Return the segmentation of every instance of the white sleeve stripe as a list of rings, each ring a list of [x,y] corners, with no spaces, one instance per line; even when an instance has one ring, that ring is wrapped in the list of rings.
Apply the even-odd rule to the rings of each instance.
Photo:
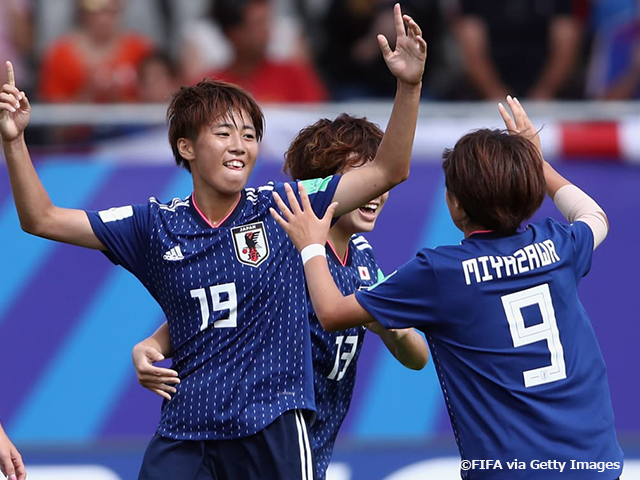
[[[103,223],[108,223],[110,222],[122,220],[133,216],[133,209],[131,205],[111,208],[107,210],[99,211],[98,213]]]

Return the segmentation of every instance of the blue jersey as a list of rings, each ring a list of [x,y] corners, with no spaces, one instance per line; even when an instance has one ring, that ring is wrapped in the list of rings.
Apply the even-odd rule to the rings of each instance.
[[[611,480],[621,474],[623,456],[617,441],[605,365],[590,321],[578,297],[578,282],[590,269],[594,239],[591,229],[582,221],[567,226],[549,219],[531,225],[523,232],[505,238],[491,233],[474,234],[458,245],[421,250],[415,258],[374,288],[355,294],[359,303],[387,328],[417,327],[426,334],[450,416],[461,457],[467,460],[500,460],[503,469],[474,469],[461,472],[465,479],[539,479],[558,478]],[[567,462],[563,472],[532,469],[533,460]],[[505,463],[516,460],[525,464],[526,470],[511,471]],[[612,462],[600,471],[595,462]],[[592,469],[576,462],[588,462]]]
[[[181,382],[171,400],[163,405],[158,434],[174,439],[193,440],[232,439],[251,435],[261,430],[286,411],[293,409],[314,409],[313,377],[306,288],[300,256],[282,228],[278,226],[269,213],[274,188],[286,199],[283,184],[270,184],[256,189],[246,188],[232,214],[217,228],[212,228],[199,212],[191,197],[164,205],[152,197],[147,205],[126,206],[98,212],[87,212],[95,234],[107,248],[106,254],[114,263],[121,264],[140,280],[160,305],[167,318],[173,350],[173,368],[178,371]],[[315,211],[322,215],[332,199],[339,180],[338,176],[305,182]]]
[[[324,480],[330,461],[336,437],[349,408],[355,383],[356,366],[366,331],[365,327],[356,327],[336,332],[326,332],[319,322],[310,304],[310,317],[314,378],[314,383],[317,417],[311,428],[311,443],[316,464],[316,480]],[[327,244],[327,252],[329,268],[333,278],[341,292],[346,295],[372,285],[380,279],[382,275],[370,245],[363,236],[353,236],[349,244],[347,258],[344,264],[336,255],[332,248]]]

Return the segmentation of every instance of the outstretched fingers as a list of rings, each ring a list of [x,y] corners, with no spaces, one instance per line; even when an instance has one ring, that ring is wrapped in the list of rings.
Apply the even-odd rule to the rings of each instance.
[[[384,58],[386,59],[390,57],[393,53],[393,52],[386,37],[382,34],[378,34],[377,36],[377,40],[382,53]]]
[[[403,18],[408,28],[408,36],[413,37],[422,36],[422,31],[418,24],[416,23],[412,17],[408,15],[404,15]]]
[[[395,26],[396,34],[398,38],[406,36],[406,31],[403,16],[399,2],[394,5],[394,22]]]
[[[284,187],[285,189],[290,208],[294,215],[299,214],[302,210],[302,209],[298,200],[294,193],[293,189],[289,183],[285,183]]]
[[[272,195],[275,203],[278,208],[282,214],[282,217],[288,221],[290,221],[293,216],[293,214],[289,208],[277,192],[274,191]]]
[[[15,87],[15,75],[13,66],[11,62],[7,60],[6,64],[7,74],[7,83],[12,86]]]
[[[312,210],[311,204],[307,193],[303,183],[302,182],[298,182],[298,191],[300,198],[301,202],[302,210],[307,212]]]
[[[498,103],[498,109],[506,128],[510,132],[517,132],[517,128],[515,123],[513,119],[507,110],[502,103]]]
[[[327,209],[324,215],[321,220],[325,223],[328,222],[330,223],[334,216],[336,210],[339,205],[339,202],[333,202]]]

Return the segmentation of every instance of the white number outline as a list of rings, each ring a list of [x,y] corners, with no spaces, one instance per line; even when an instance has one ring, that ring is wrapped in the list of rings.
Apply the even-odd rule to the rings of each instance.
[[[554,309],[548,283],[506,295],[501,298],[509,326],[514,346],[518,347],[546,340],[551,356],[551,365],[529,370],[523,372],[524,383],[526,388],[558,381],[567,378],[563,347],[560,338]],[[526,327],[521,309],[538,304],[542,318],[542,323]]]
[[[344,376],[350,364],[356,353],[359,335],[351,335],[349,336],[340,336],[336,337],[336,342],[337,347],[335,360],[333,369],[329,374],[327,378],[333,380],[340,381]],[[341,354],[341,351],[343,344],[351,345],[350,350],[346,351]],[[340,365],[340,359],[345,361],[343,368],[338,372]]]
[[[208,287],[211,295],[213,311],[229,310],[229,314],[228,318],[221,319],[214,321],[213,328],[233,328],[237,327],[237,295],[235,283],[231,282],[226,284],[216,285]],[[200,330],[202,331],[209,327],[210,310],[205,288],[190,290],[191,297],[199,300],[202,319]],[[221,297],[224,292],[228,295],[228,299],[223,301]]]

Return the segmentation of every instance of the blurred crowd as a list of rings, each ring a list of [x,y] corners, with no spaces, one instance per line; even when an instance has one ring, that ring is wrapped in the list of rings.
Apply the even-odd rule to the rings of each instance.
[[[259,102],[316,102],[391,98],[395,92],[395,81],[383,62],[376,39],[377,32],[395,39],[391,0],[1,0],[0,5],[0,58],[14,62],[18,84],[37,102],[164,102],[178,85],[196,82],[206,77],[216,77],[239,84],[252,92]],[[568,99],[640,99],[640,0],[403,0],[403,11],[413,16],[421,26],[429,46],[423,93],[424,99],[449,101],[503,98],[508,93],[535,100]]]

